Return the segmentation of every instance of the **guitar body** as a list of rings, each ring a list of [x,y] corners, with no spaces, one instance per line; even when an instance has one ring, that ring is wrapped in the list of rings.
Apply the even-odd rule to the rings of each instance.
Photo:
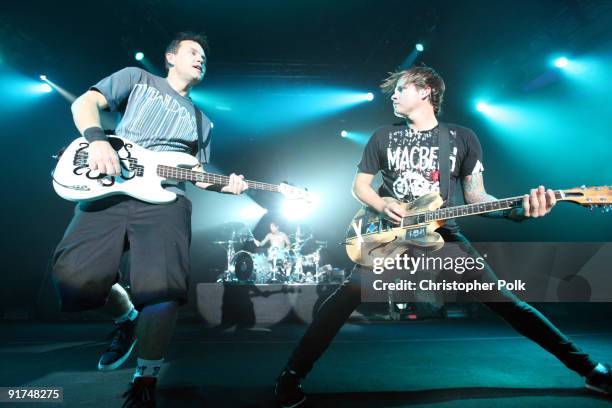
[[[113,195],[121,194],[130,196],[151,203],[158,204],[171,202],[175,200],[176,194],[163,188],[163,184],[173,184],[170,180],[158,175],[157,169],[159,165],[164,165],[189,169],[199,164],[196,158],[186,153],[174,152],[154,152],[146,149],[126,139],[116,136],[110,136],[109,141],[119,156],[121,167],[121,176],[110,176],[88,169],[88,161],[89,143],[83,137],[75,139],[65,150],[60,157],[53,174],[53,186],[57,194],[68,201],[90,201]]]
[[[523,202],[523,195],[509,198],[442,208],[443,200],[437,193],[431,193],[409,203],[402,203],[390,198],[383,198],[388,202],[398,202],[407,213],[400,225],[393,224],[381,215],[367,208],[360,210],[354,217],[347,231],[345,242],[347,253],[352,262],[372,268],[375,258],[392,258],[405,252],[411,247],[429,248],[435,251],[445,245],[442,237],[434,231],[444,224],[444,220],[459,217],[520,208]],[[601,208],[603,212],[612,212],[612,186],[602,186],[590,187],[582,186],[576,188],[554,191],[556,200],[571,202],[593,209]]]
[[[428,223],[422,223],[410,226],[400,227],[385,219],[383,215],[364,207],[355,214],[348,229],[345,242],[347,254],[353,262],[368,267],[372,267],[374,258],[392,258],[405,252],[411,247],[429,248],[435,251],[444,245],[444,240],[435,230],[443,225],[443,221],[435,221]],[[443,199],[436,193],[431,193],[409,203],[402,203],[390,197],[382,198],[388,202],[397,201],[406,211],[408,216],[438,209],[443,205]]]

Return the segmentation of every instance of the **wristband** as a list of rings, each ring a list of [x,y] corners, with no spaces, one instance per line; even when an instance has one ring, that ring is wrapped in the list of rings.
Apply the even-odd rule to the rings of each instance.
[[[86,129],[83,133],[84,138],[89,142],[100,141],[107,141],[109,140],[105,133],[103,129],[99,127],[91,127]]]

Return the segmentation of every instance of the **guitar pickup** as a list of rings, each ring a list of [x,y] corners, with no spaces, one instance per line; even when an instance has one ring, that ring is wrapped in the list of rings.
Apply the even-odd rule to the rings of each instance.
[[[418,227],[420,228],[408,229],[406,230],[405,237],[406,240],[421,238],[425,236],[426,234],[426,227]]]

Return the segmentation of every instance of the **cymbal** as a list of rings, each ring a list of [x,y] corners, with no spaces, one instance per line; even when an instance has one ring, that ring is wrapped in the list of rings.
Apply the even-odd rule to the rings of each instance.
[[[314,236],[315,235],[311,234],[307,236],[305,235],[301,235],[300,237],[300,241],[304,241],[309,240],[314,238]],[[296,234],[292,234],[287,236],[290,238],[295,240],[296,238]]]
[[[213,244],[223,245],[228,244],[240,243],[242,241],[231,240],[227,240],[229,241],[213,241]]]

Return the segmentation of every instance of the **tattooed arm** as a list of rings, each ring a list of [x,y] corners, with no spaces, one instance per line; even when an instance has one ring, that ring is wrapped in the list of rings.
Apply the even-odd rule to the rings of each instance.
[[[462,180],[462,184],[464,196],[466,203],[470,204],[482,202],[493,201],[497,199],[486,192],[484,186],[482,173],[480,172],[475,174],[465,176]]]
[[[482,172],[465,176],[462,181],[463,192],[465,201],[469,204],[492,201],[496,200],[496,198],[486,192],[484,185]],[[482,215],[491,218],[507,218],[516,221],[522,221],[525,217],[523,208],[516,208],[511,210],[504,210],[487,213]]]

